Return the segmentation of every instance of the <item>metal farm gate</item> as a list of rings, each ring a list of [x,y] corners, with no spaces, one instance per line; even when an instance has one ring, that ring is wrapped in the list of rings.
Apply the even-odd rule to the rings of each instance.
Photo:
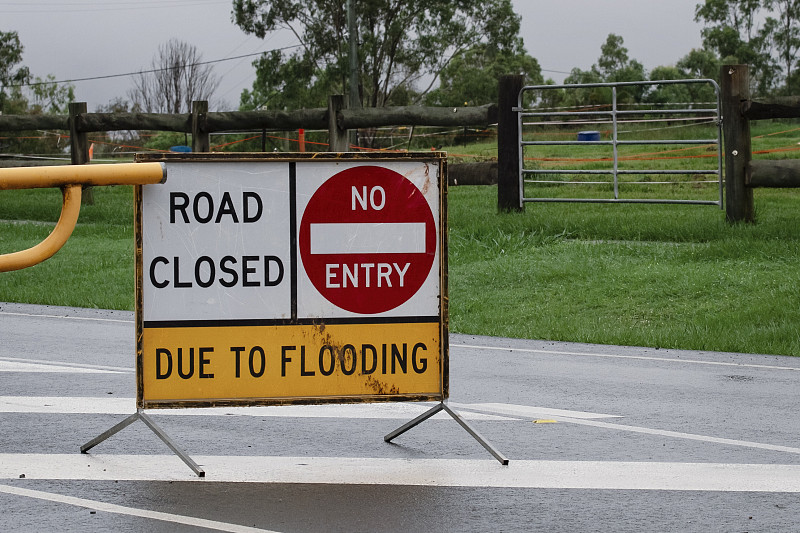
[[[671,204],[723,205],[722,123],[719,85],[712,79],[690,79],[630,82],[526,86],[519,92],[517,108],[519,139],[519,178],[521,202],[661,203]],[[678,86],[676,94],[692,95],[692,89],[700,84],[712,87],[716,102],[671,104],[632,104],[619,101],[620,93],[630,101],[630,92],[639,91],[640,96],[650,87]],[[629,190],[681,185],[706,190],[717,182],[718,194],[712,199],[694,199],[621,196],[620,187],[628,194]],[[599,104],[568,108],[562,107],[544,108],[548,91],[581,91]],[[573,187],[594,186],[614,192],[611,198],[575,198],[556,195],[545,197],[544,190],[565,186]],[[677,159],[691,159],[690,163],[708,161],[707,165],[682,163],[685,168],[643,168],[643,161],[659,161],[660,166],[668,166]],[[686,138],[706,128],[714,128],[710,138]],[[525,183],[535,185],[540,196],[526,196]],[[644,154],[628,147],[651,145],[654,151]],[[526,109],[523,102],[534,99],[538,107]],[[674,134],[672,138],[663,138],[664,133],[687,132],[684,136]],[[579,149],[558,150],[563,146],[583,147]],[[534,157],[525,150],[532,147],[537,149]],[[579,153],[588,151],[592,152],[588,157]],[[621,155],[620,151],[626,149],[630,152]]]

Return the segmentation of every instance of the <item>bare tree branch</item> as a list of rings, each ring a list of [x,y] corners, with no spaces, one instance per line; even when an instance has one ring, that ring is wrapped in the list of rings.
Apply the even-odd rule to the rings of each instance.
[[[173,39],[160,46],[151,63],[152,72],[142,72],[134,78],[134,87],[129,92],[129,96],[135,108],[142,112],[155,113],[189,113],[193,100],[210,100],[219,84],[219,80],[213,72],[213,67],[208,64],[202,64],[202,56],[194,45]]]

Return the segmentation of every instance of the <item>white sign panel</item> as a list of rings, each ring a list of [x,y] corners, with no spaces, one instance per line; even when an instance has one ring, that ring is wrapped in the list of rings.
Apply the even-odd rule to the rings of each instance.
[[[142,287],[144,323],[196,321],[295,320],[324,318],[391,317],[438,317],[440,313],[440,271],[438,162],[394,161],[375,163],[368,160],[302,161],[168,162],[168,182],[142,188]]]
[[[289,175],[287,163],[206,163],[168,163],[168,181],[157,187],[144,187],[142,194],[143,278],[144,321],[169,321],[226,319],[291,318],[291,282]]]

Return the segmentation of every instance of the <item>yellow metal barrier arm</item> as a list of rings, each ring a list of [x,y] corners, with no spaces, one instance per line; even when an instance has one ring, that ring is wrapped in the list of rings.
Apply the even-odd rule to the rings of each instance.
[[[26,250],[0,255],[0,272],[4,272],[22,269],[39,263],[53,256],[66,242],[74,229],[80,211],[81,185],[72,185],[62,188],[63,200],[61,214],[55,228],[42,242]]]
[[[0,169],[0,190],[61,187],[63,197],[61,215],[53,231],[40,243],[26,250],[0,255],[0,272],[17,270],[35,265],[53,256],[66,242],[72,233],[77,222],[80,209],[81,191],[83,186],[126,185],[163,183],[166,179],[166,167],[161,163],[129,163],[127,164],[93,165],[77,165],[50,167],[31,167]]]

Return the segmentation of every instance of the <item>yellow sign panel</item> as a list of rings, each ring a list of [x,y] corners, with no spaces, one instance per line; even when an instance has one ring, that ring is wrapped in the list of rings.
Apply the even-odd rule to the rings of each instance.
[[[227,400],[251,398],[278,400],[305,398],[312,399],[381,396],[424,396],[437,397],[441,394],[439,328],[437,323],[402,324],[285,325],[275,326],[147,328],[144,335],[142,369],[145,407],[158,407],[159,403],[206,401],[222,404]]]
[[[137,404],[140,408],[395,400],[445,400],[448,394],[447,311],[446,173],[444,153],[379,155],[325,154],[173,154],[138,156],[137,161],[162,161],[168,170],[166,183],[136,187],[136,242]]]

